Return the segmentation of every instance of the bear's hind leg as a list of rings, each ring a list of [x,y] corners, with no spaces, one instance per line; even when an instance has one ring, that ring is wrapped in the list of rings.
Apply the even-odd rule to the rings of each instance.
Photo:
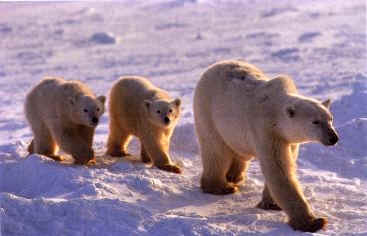
[[[209,193],[219,195],[229,194],[234,193],[238,191],[238,186],[227,180],[227,174],[229,171],[233,160],[234,154],[232,150],[224,143],[221,137],[217,133],[212,130],[213,125],[205,123],[202,124],[206,126],[196,126],[200,145],[200,152],[203,166],[203,170],[201,178],[201,187],[204,193]]]
[[[215,153],[211,150],[207,150],[204,148],[201,149],[201,154],[203,161],[203,173],[201,179],[201,187],[204,193],[209,193],[219,195],[230,194],[238,191],[238,187],[234,184],[227,181],[226,175],[232,163],[230,158],[224,156],[224,154],[220,155]]]
[[[48,157],[56,161],[61,161],[64,159],[60,156],[55,154],[58,148],[55,141],[52,136],[49,130],[44,124],[40,124],[40,125],[36,127],[35,126],[33,130],[34,132],[34,136],[35,136],[30,145],[34,146],[33,147],[29,147],[33,153],[37,153]]]
[[[246,174],[250,161],[244,161],[240,159],[242,157],[233,157],[232,163],[226,175],[227,181],[235,184],[239,184],[244,181],[245,181],[246,177]]]
[[[226,175],[222,168],[223,168],[227,167],[227,171],[230,168],[228,164],[228,166],[219,165],[219,166],[213,163],[205,166],[207,167],[205,168],[210,168],[211,169],[207,171],[203,171],[203,173],[201,179],[201,187],[204,193],[209,193],[218,195],[222,195],[234,193],[238,191],[238,187],[234,184],[227,181]]]
[[[114,157],[121,157],[130,155],[127,151],[127,147],[131,138],[131,136],[128,132],[116,129],[116,130],[111,130],[108,138],[107,147],[107,154]]]
[[[264,210],[276,210],[280,211],[281,209],[275,202],[271,196],[269,191],[266,185],[267,184],[265,184],[262,196],[262,200],[257,204],[257,207]]]

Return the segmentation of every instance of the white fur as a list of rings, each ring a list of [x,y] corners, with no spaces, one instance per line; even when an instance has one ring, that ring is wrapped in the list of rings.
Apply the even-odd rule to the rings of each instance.
[[[59,161],[62,158],[56,155],[58,148],[61,147],[65,152],[69,153],[76,159],[76,163],[83,164],[94,158],[94,153],[92,147],[93,137],[95,128],[99,121],[93,123],[93,119],[98,119],[103,114],[105,97],[103,96],[96,98],[92,91],[85,85],[78,81],[67,81],[63,79],[50,77],[44,79],[30,91],[26,98],[25,107],[25,114],[33,132],[34,138],[29,147],[30,153],[37,153],[45,155]]]
[[[237,184],[244,179],[250,160],[255,156],[259,158],[266,182],[262,204],[266,206],[278,204],[288,215],[292,226],[306,231],[314,225],[321,222],[312,223],[315,218],[303,194],[295,175],[296,163],[299,143],[314,141],[330,145],[330,139],[337,138],[336,133],[332,125],[331,115],[327,107],[318,101],[299,95],[291,78],[283,75],[270,80],[257,68],[242,61],[231,60],[217,63],[209,67],[203,74],[195,90],[194,103],[194,111],[195,125],[199,140],[203,167],[201,186],[205,192],[217,194],[225,194],[237,191]],[[320,125],[313,124],[315,120],[320,121]]]
[[[153,161],[158,168],[172,172],[179,173],[180,169],[171,162],[169,155],[170,138],[180,115],[180,99],[172,99],[167,92],[156,87],[146,79],[141,77],[126,77],[120,79],[111,89],[109,106],[110,124],[110,130],[107,147],[107,154],[114,156],[123,156],[128,155],[126,150],[131,136],[135,136],[140,139],[142,148],[141,152],[142,160],[145,162]]]

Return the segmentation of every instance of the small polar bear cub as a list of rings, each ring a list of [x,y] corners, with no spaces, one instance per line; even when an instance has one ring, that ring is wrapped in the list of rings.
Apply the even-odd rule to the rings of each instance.
[[[289,218],[289,223],[293,229],[310,232],[314,232],[324,227],[328,221],[324,218],[317,218],[312,211],[309,204],[305,198],[296,176],[296,161],[300,144],[308,142],[319,142],[325,145],[333,145],[337,143],[338,136],[332,124],[332,115],[329,109],[330,101],[320,102],[314,99],[299,95],[292,79],[287,76],[279,76],[271,80],[261,71],[252,65],[240,60],[230,60],[216,63],[208,68],[202,75],[195,90],[194,101],[194,111],[195,127],[199,142],[203,168],[201,180],[201,187],[204,192],[215,194],[229,194],[237,191],[240,183],[245,180],[248,167],[252,158],[258,157],[265,180],[262,200],[257,206],[263,209],[284,210]]]
[[[177,173],[181,173],[181,169],[176,165],[171,162],[169,152],[170,140],[175,127],[180,116],[180,111],[181,99],[172,99],[167,92],[155,86],[145,78],[139,77],[123,77],[117,81],[110,91],[109,112],[110,117],[109,134],[107,145],[107,155],[118,157],[130,155],[127,152],[127,147],[132,136],[136,136],[141,141],[141,157],[143,162],[148,163],[152,161],[154,165],[160,169],[170,172]]]
[[[61,78],[48,77],[44,79],[30,91],[26,98],[25,105],[25,115],[31,127],[34,137],[28,148],[29,154],[36,153],[41,154],[51,158],[57,161],[61,161],[64,159],[57,154],[59,147],[67,153],[71,154],[77,164],[95,163],[94,152],[92,148],[93,138],[96,126],[98,125],[100,116],[104,113],[104,108],[105,96],[96,97],[92,91],[84,84],[78,81],[68,81]]]

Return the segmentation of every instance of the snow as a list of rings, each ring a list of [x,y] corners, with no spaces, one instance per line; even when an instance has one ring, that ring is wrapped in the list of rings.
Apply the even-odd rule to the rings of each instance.
[[[254,207],[261,198],[263,179],[257,160],[253,161],[246,185],[241,186],[239,193],[226,196],[215,196],[202,193],[199,186],[201,163],[194,129],[192,108],[193,92],[200,75],[210,64],[223,59],[242,58],[256,65],[270,76],[283,73],[291,75],[302,94],[320,99],[331,98],[335,125],[340,135],[340,143],[334,147],[325,147],[319,144],[306,144],[301,147],[298,174],[306,196],[316,213],[329,219],[328,227],[314,235],[367,235],[367,120],[366,1],[292,1],[288,0],[272,1],[265,0],[235,1],[178,0],[152,1],[93,2],[77,2],[0,3],[0,10],[0,161],[0,223],[2,235],[255,235],[297,235],[302,233],[293,231],[286,223],[286,215],[282,212],[264,211]],[[27,91],[46,75],[59,76],[69,79],[78,79],[86,83],[98,94],[107,95],[112,84],[120,75],[140,75],[149,77],[153,83],[182,98],[183,104],[182,116],[174,134],[171,147],[171,156],[185,170],[182,175],[171,174],[139,162],[139,144],[135,140],[129,147],[134,156],[128,159],[116,159],[103,156],[108,132],[108,115],[104,115],[97,129],[94,146],[97,156],[97,165],[93,167],[74,166],[70,157],[61,164],[39,155],[27,156],[26,148],[32,136],[23,114],[24,99]]]

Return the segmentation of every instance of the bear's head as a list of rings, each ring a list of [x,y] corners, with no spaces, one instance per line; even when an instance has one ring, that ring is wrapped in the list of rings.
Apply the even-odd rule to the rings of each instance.
[[[82,96],[78,96],[70,98],[71,118],[75,123],[91,127],[95,127],[98,125],[100,116],[104,113],[105,107],[104,109],[105,100],[106,100],[105,96],[98,96],[97,98],[92,96],[80,95]]]
[[[144,100],[144,107],[145,109],[148,113],[148,120],[155,125],[156,125],[163,128],[168,128],[177,123],[177,121],[180,115],[180,110],[181,100],[177,98],[171,101],[161,100],[153,100],[155,101],[148,100]]]
[[[323,102],[300,96],[295,96],[290,101],[290,103],[284,105],[281,120],[278,124],[280,129],[281,135],[290,143],[319,142],[325,145],[335,145],[338,141],[339,138],[337,133],[333,126],[333,116],[329,110],[330,106],[330,99]]]

